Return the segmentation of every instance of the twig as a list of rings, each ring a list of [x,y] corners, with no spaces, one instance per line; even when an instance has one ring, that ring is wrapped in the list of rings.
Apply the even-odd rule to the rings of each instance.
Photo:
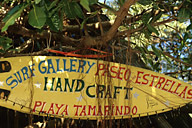
[[[169,72],[163,73],[166,75],[171,74],[175,74],[179,73],[188,72],[192,71],[192,70],[188,70],[184,71],[179,71],[173,72]]]

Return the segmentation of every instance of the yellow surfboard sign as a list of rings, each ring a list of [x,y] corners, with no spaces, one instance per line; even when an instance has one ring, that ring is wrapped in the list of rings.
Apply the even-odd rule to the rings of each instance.
[[[192,86],[178,80],[162,74],[139,68],[122,64],[115,63],[98,60],[65,57],[51,56],[29,56],[25,57],[16,57],[0,59],[0,106],[12,109],[26,113],[55,116],[56,117],[62,117],[78,119],[86,119],[111,118],[115,119],[122,118],[126,118],[150,115],[167,111],[180,107],[192,101]]]

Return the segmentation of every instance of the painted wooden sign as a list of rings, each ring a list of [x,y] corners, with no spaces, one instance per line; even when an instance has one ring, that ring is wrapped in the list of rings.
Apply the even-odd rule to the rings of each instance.
[[[42,56],[29,56],[27,57],[16,57],[0,59],[0,106],[12,109],[26,113],[55,116],[56,117],[62,117],[79,119],[117,118],[126,118],[150,115],[167,111],[180,107],[192,101],[192,86],[173,78],[151,71],[127,65],[97,60],[64,57]]]

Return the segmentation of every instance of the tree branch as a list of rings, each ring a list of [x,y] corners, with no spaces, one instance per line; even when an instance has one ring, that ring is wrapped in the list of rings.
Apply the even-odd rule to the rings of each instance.
[[[139,1],[137,0],[127,0],[124,4],[119,10],[117,13],[117,18],[116,18],[114,23],[113,25],[107,33],[102,37],[103,43],[105,43],[112,39],[115,35],[116,34],[118,29],[122,22],[125,18],[126,15],[127,17],[128,11],[131,5],[135,4],[136,1]]]
[[[185,72],[189,72],[192,71],[192,70],[187,70],[183,71],[179,71],[173,72],[168,72],[164,73],[165,75],[172,74],[177,74]]]

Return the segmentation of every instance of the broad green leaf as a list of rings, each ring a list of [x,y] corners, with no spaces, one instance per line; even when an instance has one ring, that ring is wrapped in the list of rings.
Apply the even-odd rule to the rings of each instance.
[[[23,11],[28,5],[29,4],[21,4],[17,6],[13,8],[14,9],[9,12],[11,13],[7,13],[9,14],[3,19],[3,22],[5,22],[5,24],[1,30],[1,32],[3,32],[7,30],[9,26],[14,24],[16,19],[20,16]]]
[[[190,17],[190,11],[189,10],[185,8],[181,8],[179,11],[178,17],[177,15],[179,21],[182,22],[183,22],[187,21]]]
[[[80,4],[88,11],[90,12],[91,11],[89,5],[89,1],[87,0],[80,0]]]
[[[76,16],[77,16],[82,19],[84,18],[83,12],[81,8],[76,2],[72,2],[72,5],[74,10],[76,14]]]
[[[5,22],[14,14],[18,11],[19,11],[22,6],[21,4],[19,5],[18,5],[11,9],[6,15],[3,19],[2,21]]]
[[[97,3],[99,1],[97,0],[89,0],[89,5],[92,5]]]
[[[158,31],[152,26],[149,24],[147,24],[147,27],[150,32],[153,32],[157,34],[158,35],[159,35]]]
[[[41,29],[44,25],[46,21],[46,15],[43,7],[34,6],[33,8],[29,13],[29,21],[28,19],[29,24],[35,28]]]
[[[51,30],[55,31],[59,31],[60,29],[60,28],[62,21],[61,23],[60,18],[58,14],[59,13],[55,13],[55,14],[48,18],[47,19],[47,23],[50,27]]]
[[[41,1],[42,0],[35,0],[35,4],[39,4]]]
[[[48,7],[48,9],[47,7],[48,11],[57,6],[57,4],[58,0],[54,0]]]
[[[50,17],[59,11],[62,6],[60,3],[56,8],[49,10],[49,12],[48,12]]]
[[[74,10],[71,2],[68,2],[68,0],[64,0],[63,5],[64,11],[67,17],[71,19],[74,19],[76,16],[76,14]]]

